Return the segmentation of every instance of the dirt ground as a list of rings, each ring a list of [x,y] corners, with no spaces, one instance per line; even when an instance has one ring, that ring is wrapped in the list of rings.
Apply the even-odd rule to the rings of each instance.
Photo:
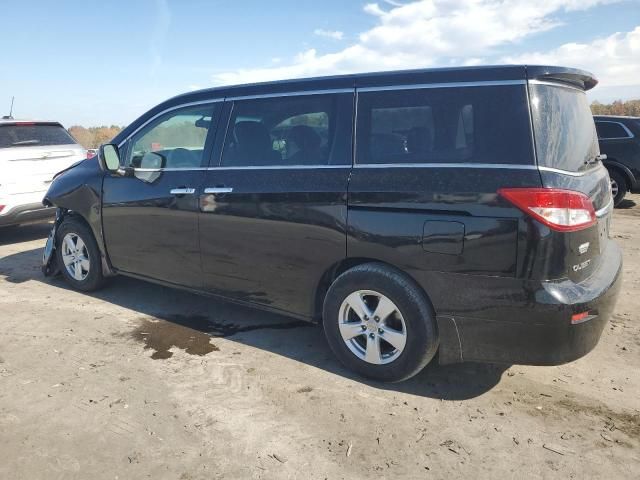
[[[319,327],[134,280],[119,277],[97,294],[87,295],[68,290],[61,278],[43,279],[38,266],[48,225],[29,226],[0,231],[0,479],[212,479],[291,478],[320,479],[403,478],[640,478],[640,195],[632,195],[614,215],[612,233],[625,250],[624,284],[617,308],[597,348],[582,360],[558,367],[536,367],[465,364],[443,367],[432,365],[408,382],[392,385],[374,384],[353,376],[335,361]]]

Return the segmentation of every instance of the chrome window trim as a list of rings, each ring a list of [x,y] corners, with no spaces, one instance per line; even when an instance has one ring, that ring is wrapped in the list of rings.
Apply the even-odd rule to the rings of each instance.
[[[600,163],[594,168],[593,168],[578,172],[569,171],[561,169],[551,167],[541,166],[538,167],[540,171],[556,173],[577,177],[579,177],[593,173],[593,171],[601,167],[603,165]]]
[[[562,174],[572,176],[583,176],[592,173],[594,169],[591,169],[580,172],[575,172],[549,167],[542,166],[517,164],[464,163],[399,163],[397,164],[356,164],[352,166],[348,164],[340,165],[290,165],[254,166],[228,166],[189,168],[160,168],[156,169],[142,168],[134,168],[134,172],[192,171],[238,170],[285,170],[289,169],[298,170],[323,169],[349,169],[353,168],[357,169],[370,168],[378,169],[385,168],[451,168],[492,169],[535,170]]]
[[[181,168],[170,167],[168,168],[133,168],[134,172],[156,172],[177,171],[206,171],[207,167],[182,168]]]
[[[528,80],[529,84],[538,85],[544,85],[548,86],[564,88],[577,91],[586,95],[586,92],[582,89],[578,87],[572,85],[559,82],[532,79]]]
[[[293,169],[298,170],[321,169],[350,169],[352,165],[348,164],[343,165],[286,165],[244,166],[226,166],[210,167],[206,170],[276,170]]]
[[[316,95],[329,94],[350,93],[354,93],[355,88],[345,88],[325,89],[301,91],[295,91],[276,93],[270,93],[250,95],[240,95],[225,98],[225,101],[233,101],[271,98],[288,97],[303,96]]]
[[[495,81],[483,81],[461,82],[424,83],[422,84],[405,84],[369,87],[357,87],[356,91],[361,92],[389,91],[402,90],[431,89],[436,88],[461,88],[466,87],[489,86],[520,85],[525,85],[527,80],[497,80]]]
[[[361,164],[355,164],[353,168],[462,168],[485,169],[507,169],[530,170],[538,170],[537,166],[533,164],[528,165],[518,164],[500,164],[478,163],[461,163],[409,163]]]
[[[609,213],[613,208],[613,197],[611,197],[610,200],[605,207],[603,207],[595,212],[596,217],[601,218]]]
[[[344,165],[296,165],[286,166],[282,165],[272,166],[243,166],[211,167],[187,168],[160,168],[156,169],[146,168],[134,168],[134,172],[156,172],[179,171],[204,171],[227,170],[272,170],[293,169],[298,170],[321,169],[352,169],[351,165],[346,164]]]
[[[598,137],[598,140],[614,140],[627,139],[631,139],[635,137],[634,133],[623,123],[619,121],[611,120],[595,120],[595,124],[602,123],[611,123],[615,124],[620,125],[627,134],[627,137]]]
[[[404,163],[390,164],[386,164],[355,164],[353,168],[445,168],[460,168],[483,169],[501,169],[524,170],[533,170],[549,172],[578,177],[593,173],[594,168],[579,172],[575,172],[549,167],[539,166],[532,164],[502,164],[480,163]]]
[[[185,103],[166,108],[152,117],[150,118],[138,127],[132,132],[123,140],[118,144],[118,148],[120,148],[143,128],[156,119],[161,116],[172,111],[192,106],[219,103],[224,101],[224,98],[218,98],[216,99],[210,99],[194,102]]]

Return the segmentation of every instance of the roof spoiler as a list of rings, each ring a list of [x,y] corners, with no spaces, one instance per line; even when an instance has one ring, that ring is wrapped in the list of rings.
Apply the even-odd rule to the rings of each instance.
[[[527,66],[527,77],[531,80],[538,80],[555,82],[569,85],[586,91],[595,87],[599,82],[592,73],[582,70],[563,67],[537,66]]]

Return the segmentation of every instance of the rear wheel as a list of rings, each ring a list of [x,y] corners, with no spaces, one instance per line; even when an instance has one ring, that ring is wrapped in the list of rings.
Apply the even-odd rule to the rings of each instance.
[[[627,192],[627,184],[626,179],[623,174],[616,170],[611,169],[613,170],[609,170],[609,174],[611,183],[612,194],[614,201],[614,206],[618,206],[624,198]]]
[[[330,346],[338,358],[345,366],[366,377],[382,381],[392,382],[405,380],[421,371],[434,356],[439,344],[434,312],[425,294],[410,278],[398,271],[382,264],[371,263],[357,266],[340,275],[331,286],[326,297],[323,310],[324,330]]]
[[[94,237],[89,228],[81,221],[72,217],[68,217],[62,222],[57,231],[57,247],[56,252],[58,264],[65,279],[74,289],[85,291],[92,291],[101,287],[104,283],[104,278],[102,272],[101,255]]]

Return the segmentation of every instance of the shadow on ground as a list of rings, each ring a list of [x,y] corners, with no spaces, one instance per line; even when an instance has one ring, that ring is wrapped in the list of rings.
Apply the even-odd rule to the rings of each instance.
[[[39,239],[43,239],[43,244],[52,227],[52,222],[48,222],[46,223],[42,223],[22,226],[0,227],[0,246],[15,244]]]
[[[175,345],[192,354],[201,355],[209,352],[208,342],[201,343],[198,332],[213,337],[226,337],[233,341],[271,352],[380,389],[398,391],[426,397],[449,400],[462,400],[472,398],[487,392],[499,382],[507,366],[469,363],[441,366],[434,362],[410,380],[396,384],[383,384],[364,380],[342,367],[334,357],[325,340],[321,326],[191,293],[125,277],[116,277],[102,290],[89,294],[93,297],[140,313],[139,326],[132,331],[130,337],[140,341],[144,348],[153,349],[152,358],[157,359],[167,358],[171,355],[170,348]],[[43,282],[55,288],[69,289],[62,277],[46,278],[42,276],[39,265],[41,249],[34,249],[0,258],[0,278],[15,284],[33,280]],[[152,324],[157,331],[153,342],[148,343]],[[153,320],[161,320],[160,325]]]
[[[619,209],[629,209],[634,207],[637,205],[635,201],[631,199],[627,198],[624,198],[616,208]]]

